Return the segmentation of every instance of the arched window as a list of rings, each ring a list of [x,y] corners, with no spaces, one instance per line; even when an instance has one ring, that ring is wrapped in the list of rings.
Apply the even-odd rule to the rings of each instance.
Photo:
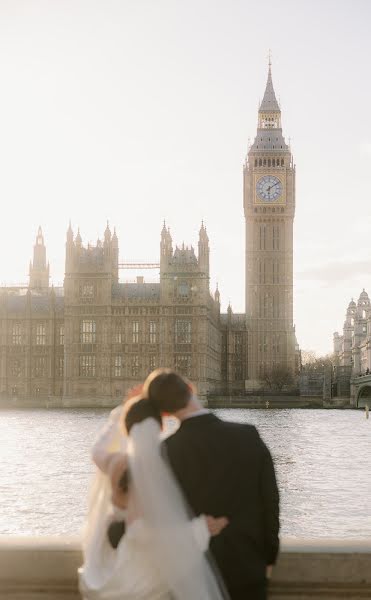
[[[272,166],[275,167],[275,160],[273,157],[272,162]]]
[[[262,166],[262,159],[259,159],[259,166]]]
[[[271,159],[268,159],[268,167],[272,166],[271,165]]]
[[[257,159],[255,159],[255,167],[257,167]]]
[[[284,166],[284,160],[282,157],[281,162],[281,166]]]

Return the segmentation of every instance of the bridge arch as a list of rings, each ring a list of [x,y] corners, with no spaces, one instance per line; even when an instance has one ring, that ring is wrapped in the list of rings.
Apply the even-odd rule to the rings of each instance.
[[[367,404],[371,410],[371,382],[366,384],[365,384],[359,388],[357,396],[357,402],[356,404],[357,408],[364,408]]]

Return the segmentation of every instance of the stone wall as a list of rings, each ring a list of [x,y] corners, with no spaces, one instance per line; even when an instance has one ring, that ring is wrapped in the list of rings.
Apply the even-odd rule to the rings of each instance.
[[[295,396],[282,394],[280,395],[267,394],[261,395],[245,395],[240,396],[214,395],[208,396],[207,402],[207,406],[212,409],[221,408],[266,408],[270,409],[275,408],[323,408],[323,401],[321,397],[311,396],[307,397],[303,396]]]
[[[282,551],[274,571],[270,589],[270,598],[277,600],[359,600],[371,597],[371,544],[360,542],[320,540],[305,541],[293,540],[283,540]],[[77,589],[77,569],[82,561],[78,538],[57,537],[23,538],[13,536],[0,536],[0,600],[78,600],[79,596]]]

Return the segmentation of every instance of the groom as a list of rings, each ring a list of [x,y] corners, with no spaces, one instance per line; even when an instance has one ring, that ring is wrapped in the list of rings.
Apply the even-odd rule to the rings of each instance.
[[[156,406],[161,413],[174,415],[181,423],[179,429],[165,440],[169,461],[183,491],[195,515],[206,514],[216,517],[227,517],[230,523],[219,535],[211,539],[210,548],[228,589],[231,600],[266,600],[267,574],[276,560],[279,546],[279,498],[274,469],[270,453],[253,426],[222,421],[200,405],[189,383],[182,377],[169,369],[157,369],[145,381],[143,392]]]

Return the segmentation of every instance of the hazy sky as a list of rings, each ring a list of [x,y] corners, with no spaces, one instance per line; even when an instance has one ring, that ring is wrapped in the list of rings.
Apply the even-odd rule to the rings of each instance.
[[[230,299],[235,312],[244,311],[244,220],[242,200],[242,167],[249,139],[256,133],[258,103],[266,84],[268,47],[272,49],[274,87],[281,102],[284,134],[291,139],[297,170],[297,210],[295,222],[295,320],[299,345],[325,353],[332,349],[332,332],[342,327],[346,305],[353,295],[356,299],[364,286],[371,294],[371,116],[370,37],[371,7],[370,0],[266,0],[262,2],[246,0],[54,0],[40,1],[0,0],[0,199],[1,203],[0,282],[25,282],[38,224],[43,227],[53,283],[63,282],[65,233],[70,218],[75,232],[80,225],[83,242],[94,241],[103,234],[107,218],[117,229],[122,259],[157,260],[163,218],[170,226],[174,242],[197,245],[200,220],[205,219],[210,238],[212,288],[218,280],[224,311]],[[122,279],[133,278],[134,273],[122,272]]]

